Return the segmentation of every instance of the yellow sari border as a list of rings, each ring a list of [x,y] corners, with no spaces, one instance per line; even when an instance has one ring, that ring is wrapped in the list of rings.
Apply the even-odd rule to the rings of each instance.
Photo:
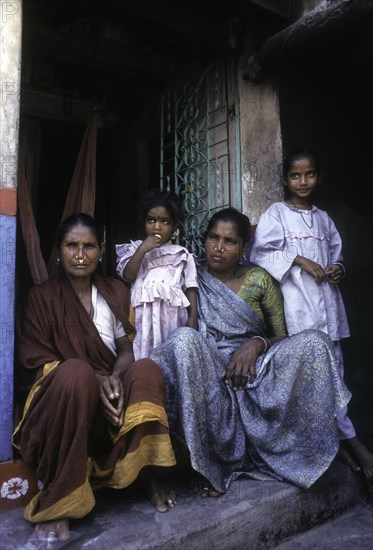
[[[25,508],[24,515],[25,519],[32,523],[36,523],[62,519],[77,519],[86,516],[93,508],[95,504],[95,499],[92,489],[88,480],[92,469],[92,461],[89,459],[87,463],[87,476],[83,485],[79,487],[43,511],[38,512],[40,499],[42,492],[37,493]]]
[[[12,440],[12,444],[18,449],[20,448],[20,444],[19,440],[20,436],[20,432],[24,419],[32,401],[35,395],[39,390],[43,382],[46,378],[60,363],[60,361],[56,360],[45,364],[43,368],[43,373],[41,377],[36,381],[30,390],[24,407],[22,418],[13,433]]]
[[[158,422],[168,430],[168,421],[165,409],[151,402],[143,401],[129,406],[126,410],[123,423],[118,432],[114,434],[112,432],[112,438],[114,443],[118,441],[120,437],[127,433],[135,427],[146,422]]]
[[[176,465],[176,460],[168,433],[159,435],[150,435],[143,437],[138,448],[132,452],[126,454],[122,459],[118,461],[110,478],[104,482],[105,486],[118,489],[127,487],[133,483],[137,478],[142,468],[146,466],[153,466],[170,467]],[[93,475],[101,476],[99,469],[95,463],[93,470]]]

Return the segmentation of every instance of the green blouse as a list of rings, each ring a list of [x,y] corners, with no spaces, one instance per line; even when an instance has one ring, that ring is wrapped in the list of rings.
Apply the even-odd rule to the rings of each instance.
[[[279,336],[287,336],[287,332],[285,320],[282,295],[278,283],[263,269],[259,267],[249,267],[239,291],[238,296],[246,302],[265,323],[270,337]]]

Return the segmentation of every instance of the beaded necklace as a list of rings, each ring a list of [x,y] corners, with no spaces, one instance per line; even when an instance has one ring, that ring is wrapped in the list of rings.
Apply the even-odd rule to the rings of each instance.
[[[311,229],[313,226],[313,216],[312,209],[311,207],[310,214],[310,225],[307,220],[304,216],[302,212],[302,209],[299,209],[289,198],[289,201],[297,210],[301,216],[303,221],[308,228]]]

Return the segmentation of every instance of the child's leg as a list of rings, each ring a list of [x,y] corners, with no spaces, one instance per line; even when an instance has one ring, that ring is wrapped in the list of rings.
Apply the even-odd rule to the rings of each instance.
[[[350,439],[356,436],[356,433],[352,423],[347,414],[347,406],[337,413],[337,423],[339,434],[339,439],[341,440]],[[344,364],[341,346],[339,341],[333,342],[334,346],[334,353],[337,361],[337,365],[342,378],[344,377]]]
[[[337,456],[355,471],[359,471],[361,468],[366,476],[373,476],[373,455],[359,440],[356,436],[355,430],[351,421],[347,415],[347,406],[337,414],[337,423],[340,439],[343,443],[344,447],[341,447]],[[340,342],[334,342],[334,351],[337,361],[338,367],[343,378],[344,370],[344,365],[342,352]],[[350,455],[348,451],[352,452],[353,456]],[[358,463],[354,462],[356,457]]]

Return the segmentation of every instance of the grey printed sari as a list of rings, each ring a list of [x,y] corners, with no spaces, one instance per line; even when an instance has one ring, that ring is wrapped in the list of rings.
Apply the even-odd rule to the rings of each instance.
[[[338,432],[335,418],[338,411],[348,403],[350,395],[337,370],[328,335],[318,331],[307,330],[292,336],[273,346],[257,360],[257,375],[253,384],[248,383],[243,391],[234,391],[223,382],[226,368],[234,351],[248,338],[254,335],[264,335],[265,325],[249,306],[225,285],[201,269],[199,273],[199,332],[186,327],[176,329],[163,344],[154,350],[151,357],[162,369],[166,382],[168,415],[171,433],[188,448],[193,468],[207,478],[216,490],[225,492],[232,481],[242,474],[257,479],[273,478],[290,482],[304,488],[311,486],[328,467],[335,456],[339,446]]]

